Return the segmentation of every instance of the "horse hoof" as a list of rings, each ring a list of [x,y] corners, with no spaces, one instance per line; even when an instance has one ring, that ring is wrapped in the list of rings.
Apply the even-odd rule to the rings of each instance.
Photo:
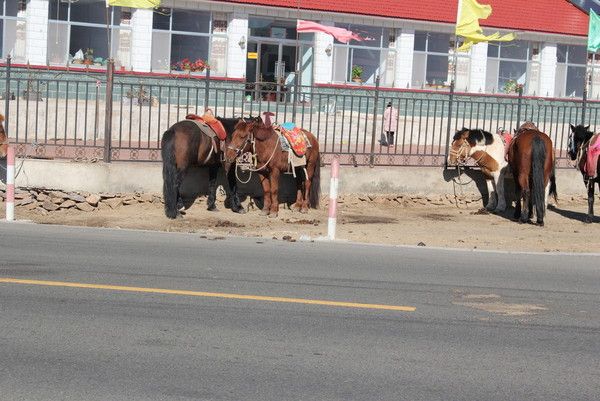
[[[272,213],[271,212],[268,216],[268,218],[276,218],[278,217],[278,213],[276,212]]]
[[[303,208],[299,211],[301,212],[299,213],[306,214],[308,213],[308,209],[307,208]]]
[[[294,212],[298,212],[301,211],[301,207],[294,204],[294,205],[291,206],[291,210]]]
[[[591,224],[593,221],[593,217],[587,216],[584,222],[587,224]]]
[[[242,207],[238,208],[240,209],[232,210],[236,213],[241,214],[245,214],[246,212],[246,210]]]
[[[544,227],[544,222],[542,221],[537,221],[536,224],[537,225],[541,227]]]
[[[261,210],[260,215],[263,216],[268,216],[270,212],[271,211],[265,210]]]
[[[211,205],[207,207],[207,210],[210,211],[218,211],[217,207],[215,206],[217,205]]]

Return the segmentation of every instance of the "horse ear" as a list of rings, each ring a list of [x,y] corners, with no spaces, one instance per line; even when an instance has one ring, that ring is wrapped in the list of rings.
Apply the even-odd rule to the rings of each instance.
[[[574,132],[575,130],[575,126],[571,124],[568,125],[570,125],[570,129]]]
[[[589,129],[590,125],[589,125],[584,128],[586,129],[584,130],[589,131]]]

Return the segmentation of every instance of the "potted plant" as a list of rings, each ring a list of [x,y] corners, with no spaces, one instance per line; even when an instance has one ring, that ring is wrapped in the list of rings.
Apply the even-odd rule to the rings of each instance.
[[[92,65],[94,62],[94,56],[93,54],[94,52],[92,48],[88,48],[85,52],[83,62],[84,65]]]
[[[352,68],[352,81],[355,82],[362,82],[362,81],[361,77],[363,72],[363,68],[362,67],[358,65],[354,65]]]
[[[518,83],[514,80],[508,80],[504,85],[503,89],[506,94],[514,93],[518,93],[523,89],[523,85]]]
[[[200,59],[193,61],[188,58],[185,58],[178,62],[177,62],[171,66],[172,70],[176,71],[197,72],[202,72],[206,69],[210,68],[208,64],[204,60]]]

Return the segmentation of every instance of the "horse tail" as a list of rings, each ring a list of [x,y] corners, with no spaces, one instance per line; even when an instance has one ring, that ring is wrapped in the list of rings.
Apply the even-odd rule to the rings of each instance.
[[[545,144],[541,138],[537,135],[533,138],[532,149],[532,196],[533,202],[535,203],[536,213],[538,221],[544,218],[545,211],[545,201],[544,170],[546,157],[547,157]]]
[[[553,163],[551,176],[550,177],[550,183],[549,196],[552,196],[557,204],[558,204],[558,199],[556,181],[556,167],[555,160]]]
[[[163,164],[163,194],[165,214],[167,217],[173,219],[177,217],[178,210],[177,209],[178,194],[177,175],[177,171],[174,148],[174,139],[175,131],[170,127],[163,135],[161,142],[161,153]]]
[[[321,163],[320,153],[317,153],[315,170],[313,175],[312,180],[309,196],[309,204],[311,208],[316,209],[319,207],[320,198],[321,194],[320,173]]]

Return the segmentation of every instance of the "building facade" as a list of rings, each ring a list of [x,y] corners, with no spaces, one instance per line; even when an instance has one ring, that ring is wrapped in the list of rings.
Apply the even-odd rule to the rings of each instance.
[[[113,7],[106,9],[104,0],[1,0],[1,54],[4,59],[10,54],[14,63],[71,68],[102,67],[110,56],[115,59],[117,70],[151,74],[181,72],[202,75],[204,63],[210,65],[212,77],[220,77],[267,85],[291,86],[297,76],[301,85],[327,85],[372,86],[378,76],[382,87],[408,89],[447,90],[454,75],[458,91],[477,93],[512,93],[522,84],[525,94],[548,97],[582,97],[586,67],[590,70],[590,93],[593,98],[600,98],[600,59],[588,55],[585,47],[588,16],[566,0],[484,0],[494,8],[492,16],[483,22],[486,31],[517,32],[518,41],[498,44],[479,43],[467,53],[454,54],[454,23],[458,1],[417,0],[402,2],[395,0],[368,0],[358,3],[335,0],[328,1],[240,0],[235,1],[183,0],[164,1],[160,9],[148,10]],[[297,19],[317,21],[322,24],[350,29],[367,39],[344,44],[323,33],[296,34]]]

